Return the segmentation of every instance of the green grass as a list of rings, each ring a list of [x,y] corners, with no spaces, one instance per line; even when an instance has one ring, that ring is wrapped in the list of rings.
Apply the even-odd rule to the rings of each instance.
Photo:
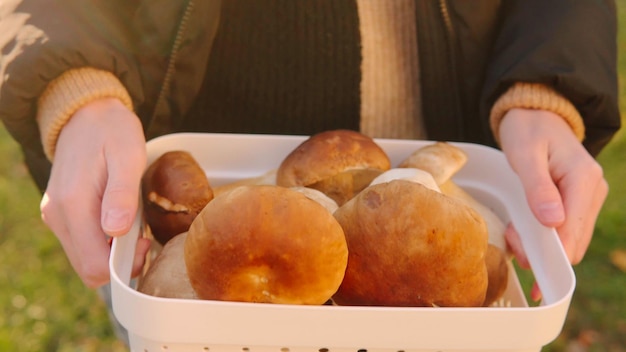
[[[79,280],[63,254],[61,247],[55,236],[44,226],[39,215],[39,202],[40,196],[21,161],[16,144],[9,137],[4,129],[0,129],[0,153],[2,157],[0,165],[0,268],[0,351],[116,351],[124,351],[123,345],[116,341],[109,324],[105,307],[92,290],[86,288]]]
[[[591,336],[587,351],[626,351],[626,273],[611,263],[610,253],[615,250],[626,250],[626,183],[623,179],[626,175],[626,165],[624,157],[626,153],[626,128],[622,128],[597,159],[604,168],[605,176],[609,184],[610,192],[597,221],[593,240],[583,261],[574,268],[577,279],[577,285],[562,333],[555,341],[543,350],[548,351],[567,351],[569,343],[585,336]],[[626,98],[626,3],[618,1],[618,17],[620,21],[618,40],[619,55],[618,68],[619,72],[620,108],[625,123]],[[520,276],[526,287],[530,279],[529,275],[522,272]]]
[[[0,128],[0,281],[0,351],[125,351],[124,345],[117,341],[110,326],[105,307],[94,291],[88,289],[80,282],[67,261],[57,240],[41,221],[39,215],[39,196],[22,163],[17,146],[10,138],[4,129]],[[626,165],[623,158],[626,154],[626,133],[623,129],[597,159],[605,167],[605,174],[610,186],[610,193],[598,220],[593,241],[583,262],[576,267],[577,286],[562,334],[553,343],[546,347],[545,351],[566,351],[569,343],[582,335],[594,336],[588,351],[626,351],[626,274],[611,263],[609,256],[612,251],[618,249],[626,250]],[[626,24],[620,26],[619,45],[621,49],[619,65],[620,73],[620,107],[622,112],[626,112],[626,45]],[[626,20],[626,6],[619,2],[620,19]]]
[[[582,333],[592,331],[594,338],[588,350],[593,351],[626,351],[626,272],[620,270],[610,262],[610,253],[616,249],[626,250],[626,184],[624,180],[626,173],[626,165],[624,157],[626,153],[626,132],[623,128],[604,151],[599,155],[598,160],[604,168],[606,178],[609,184],[610,191],[596,225],[593,241],[582,263],[575,267],[577,278],[577,286],[562,335],[553,343],[553,347],[564,347],[566,341],[574,338]],[[620,23],[618,40],[619,56],[618,67],[619,71],[620,107],[623,123],[625,118],[626,104],[626,5],[620,1],[618,7]]]

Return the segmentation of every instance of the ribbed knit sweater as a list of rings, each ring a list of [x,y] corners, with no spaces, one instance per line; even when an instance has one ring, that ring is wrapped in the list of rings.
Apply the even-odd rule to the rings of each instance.
[[[392,138],[426,138],[421,121],[418,63],[414,0],[359,0],[355,1],[282,0],[263,3],[262,9],[244,0],[232,0],[224,4],[222,22],[213,47],[206,80],[196,104],[185,121],[178,127],[183,130],[200,130],[208,128],[219,132],[308,134],[318,131],[339,128],[359,129],[370,136]]]

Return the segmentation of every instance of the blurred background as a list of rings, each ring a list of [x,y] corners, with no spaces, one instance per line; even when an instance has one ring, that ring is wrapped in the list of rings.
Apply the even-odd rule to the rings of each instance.
[[[40,197],[23,164],[17,146],[0,124],[0,351],[126,351],[125,347],[116,339],[110,324],[106,309],[96,293],[83,285],[70,267],[56,238],[41,221],[39,213]],[[575,267],[577,286],[562,333],[554,342],[545,347],[543,351],[626,351],[626,183],[624,179],[626,175],[626,128],[623,128],[598,159],[603,166],[610,186],[610,193],[597,223],[594,238],[583,262]],[[620,107],[623,121],[626,113],[626,1],[618,0],[620,25],[619,34]],[[532,279],[528,272],[520,272],[520,278],[526,288]]]

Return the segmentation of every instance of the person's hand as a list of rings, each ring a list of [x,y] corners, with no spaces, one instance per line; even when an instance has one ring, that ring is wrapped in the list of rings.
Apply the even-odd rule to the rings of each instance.
[[[139,119],[117,99],[101,99],[84,106],[76,112],[62,130],[58,140],[50,178],[41,205],[42,219],[58,238],[72,266],[86,285],[95,288],[107,283],[109,279],[108,261],[110,250],[108,236],[119,236],[128,232],[136,214],[138,206],[140,181],[146,162],[145,139]],[[133,273],[137,274],[143,264],[143,258],[149,247],[148,239],[139,239],[133,265]]]
[[[577,139],[563,118],[549,111],[522,109],[512,109],[506,114],[501,123],[499,133],[502,149],[508,161],[521,180],[531,210],[542,224],[556,229],[570,262],[574,265],[581,261],[591,241],[597,217],[608,193],[608,186],[601,167]],[[521,267],[529,268],[528,261],[519,241],[519,237],[514,228],[509,226],[506,237]],[[539,299],[539,293],[536,286],[533,291],[534,298]]]

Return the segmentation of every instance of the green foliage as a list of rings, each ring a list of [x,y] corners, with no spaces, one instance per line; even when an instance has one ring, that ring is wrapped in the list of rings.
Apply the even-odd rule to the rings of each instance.
[[[64,256],[59,242],[41,221],[38,208],[40,196],[21,161],[17,146],[10,138],[4,129],[0,129],[0,154],[2,158],[0,165],[0,268],[0,351],[126,351],[125,346],[116,340],[109,323],[105,307],[94,291],[89,289],[82,284]]]

